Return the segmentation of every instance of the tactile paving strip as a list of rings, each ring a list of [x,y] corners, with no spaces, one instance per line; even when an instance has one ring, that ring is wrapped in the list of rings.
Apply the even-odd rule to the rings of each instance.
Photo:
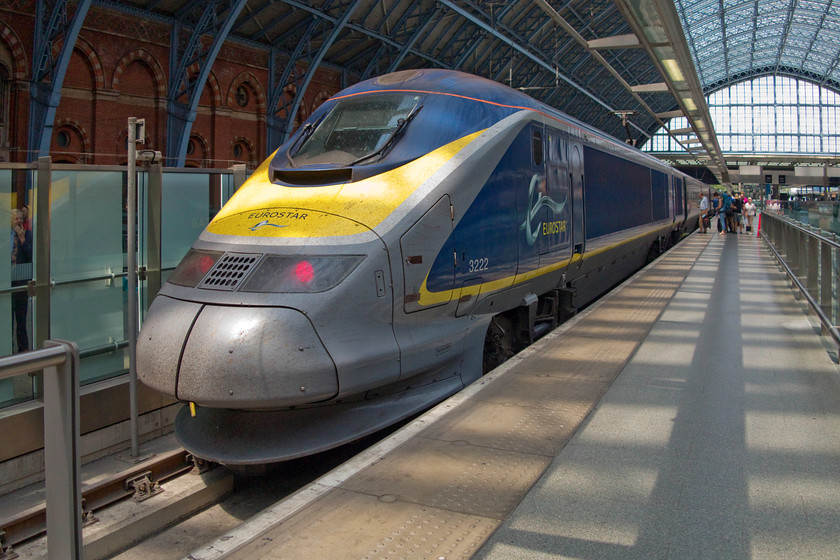
[[[237,551],[236,558],[273,560],[302,558],[325,559],[415,560],[420,559],[436,560],[442,558],[447,560],[468,559],[489,537],[498,524],[498,520],[468,515],[443,509],[428,507],[405,501],[394,495],[374,495],[335,489],[303,512]]]

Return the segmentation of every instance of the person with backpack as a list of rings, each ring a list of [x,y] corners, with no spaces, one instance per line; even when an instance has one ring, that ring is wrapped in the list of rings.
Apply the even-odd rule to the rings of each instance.
[[[733,224],[732,233],[743,233],[743,223],[742,219],[744,202],[743,197],[739,196],[734,197],[732,205],[733,213]]]
[[[720,235],[733,231],[733,218],[734,214],[732,206],[733,200],[727,191],[724,191],[722,195],[721,210],[721,214],[723,222],[723,228]]]

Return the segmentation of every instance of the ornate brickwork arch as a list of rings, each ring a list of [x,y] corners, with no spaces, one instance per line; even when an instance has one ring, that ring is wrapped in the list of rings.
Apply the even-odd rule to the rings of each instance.
[[[14,68],[11,68],[13,80],[27,80],[29,64],[27,58],[26,50],[15,32],[4,23],[0,22],[0,38],[8,47],[13,59]]]
[[[242,85],[246,84],[253,88],[256,94],[256,99],[259,113],[265,114],[267,102],[265,93],[261,84],[257,78],[251,72],[243,72],[236,77],[231,84],[227,94],[226,105],[232,107],[236,107],[236,101],[235,97],[237,89]]]
[[[105,75],[100,58],[91,45],[84,38],[78,37],[74,49],[82,55],[88,62],[93,72],[94,80],[94,85],[97,90],[105,88]]]
[[[311,105],[310,114],[314,113],[315,110],[332,95],[326,90],[321,90],[316,96]]]
[[[160,98],[164,98],[167,96],[166,83],[166,78],[161,66],[157,60],[147,51],[143,49],[138,49],[125,55],[119,62],[115,68],[112,83],[112,88],[118,91],[120,77],[125,71],[129,64],[133,62],[138,61],[148,66],[152,72],[154,78],[156,95]]]

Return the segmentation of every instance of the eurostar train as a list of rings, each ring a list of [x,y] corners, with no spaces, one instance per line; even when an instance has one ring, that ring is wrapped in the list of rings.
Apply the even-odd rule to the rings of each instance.
[[[398,72],[355,84],[322,104],[295,134],[258,168],[205,229],[156,297],[144,321],[137,345],[137,368],[140,381],[187,404],[176,416],[176,436],[196,456],[229,465],[252,465],[283,461],[330,449],[394,424],[450,396],[642,267],[651,251],[664,248],[698,225],[697,194],[705,185],[588,126],[499,83],[453,71],[424,69]]]

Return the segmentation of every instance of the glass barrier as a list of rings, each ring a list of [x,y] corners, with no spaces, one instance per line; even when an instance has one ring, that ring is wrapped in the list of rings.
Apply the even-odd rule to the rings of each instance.
[[[50,326],[51,338],[75,341],[82,350],[125,339],[126,333],[124,305],[126,295],[121,282],[115,282],[112,275],[123,273],[125,258],[125,243],[123,207],[125,173],[118,171],[75,171],[53,170],[50,197],[51,224],[50,270],[53,283],[50,305]],[[81,363],[80,380],[81,385],[125,370],[126,355],[124,350],[107,355],[107,359],[85,360]]]
[[[815,227],[832,234],[840,235],[840,201],[804,201],[790,200],[788,201],[772,201],[767,204],[766,208],[787,217],[804,225]]]
[[[84,385],[123,374],[128,370],[128,349],[124,348],[128,334],[127,315],[128,300],[126,267],[127,219],[125,202],[126,174],[124,167],[62,166],[51,168],[50,215],[50,276],[53,285],[45,302],[24,296],[29,349],[33,348],[32,325],[36,310],[48,306],[51,338],[71,340],[78,344],[82,356],[80,382]],[[162,173],[160,230],[162,281],[168,276],[201,232],[235,190],[234,177],[230,170],[167,170]],[[36,198],[37,173],[34,164],[28,169],[5,169],[0,164],[0,212],[10,222],[11,209],[22,206],[20,192],[28,202]],[[0,357],[16,351],[13,324],[16,293],[27,293],[12,286],[11,258],[0,259],[0,318],[7,326],[0,337]],[[146,266],[149,231],[148,172],[138,170],[138,266]],[[37,397],[36,376],[20,376],[0,381],[0,408]],[[146,287],[140,282],[141,295]]]

